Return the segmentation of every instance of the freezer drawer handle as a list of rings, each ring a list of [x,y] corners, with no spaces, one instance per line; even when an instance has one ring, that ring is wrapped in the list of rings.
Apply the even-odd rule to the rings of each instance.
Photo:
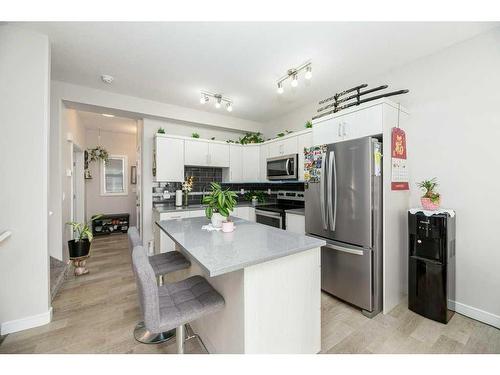
[[[335,245],[327,244],[326,243],[325,247],[335,250],[351,254],[360,256],[364,255],[364,252],[362,250],[358,250],[344,247]]]

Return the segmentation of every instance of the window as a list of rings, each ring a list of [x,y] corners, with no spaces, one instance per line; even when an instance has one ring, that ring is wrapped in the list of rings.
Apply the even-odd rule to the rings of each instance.
[[[102,177],[101,180],[101,195],[111,196],[122,195],[128,195],[128,190],[127,188],[128,182],[126,174],[128,169],[126,156],[116,155],[110,155],[107,163],[101,162]]]

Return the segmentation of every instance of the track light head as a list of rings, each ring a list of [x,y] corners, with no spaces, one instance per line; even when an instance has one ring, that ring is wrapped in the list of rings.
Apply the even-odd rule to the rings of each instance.
[[[294,75],[293,73],[291,85],[293,87],[297,87],[298,85],[298,76],[296,72]]]
[[[209,97],[207,95],[203,94],[202,94],[200,98],[200,104],[204,104],[208,102],[209,101]]]
[[[221,97],[216,97],[217,99],[215,103],[215,106],[218,110],[221,106]]]
[[[226,108],[228,112],[232,112],[233,108],[232,109],[232,104],[233,103],[229,102],[226,104]]]
[[[282,82],[278,82],[277,93],[279,94],[283,94],[284,91],[283,84]]]
[[[312,66],[310,65],[306,67],[306,72],[304,77],[308,80],[312,78]]]

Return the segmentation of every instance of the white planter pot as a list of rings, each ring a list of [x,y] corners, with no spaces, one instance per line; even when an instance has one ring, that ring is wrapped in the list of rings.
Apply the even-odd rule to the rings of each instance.
[[[213,213],[212,215],[211,222],[214,228],[221,228],[222,226],[222,222],[228,218],[223,216],[219,213]]]

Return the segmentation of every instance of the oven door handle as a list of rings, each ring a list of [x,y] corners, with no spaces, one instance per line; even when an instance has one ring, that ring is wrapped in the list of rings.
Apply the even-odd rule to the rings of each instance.
[[[281,214],[279,213],[270,212],[268,211],[257,210],[255,211],[256,215],[258,215],[275,218],[281,218]]]

